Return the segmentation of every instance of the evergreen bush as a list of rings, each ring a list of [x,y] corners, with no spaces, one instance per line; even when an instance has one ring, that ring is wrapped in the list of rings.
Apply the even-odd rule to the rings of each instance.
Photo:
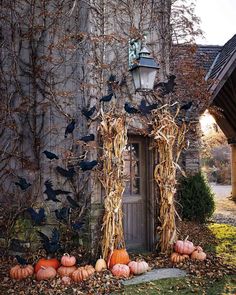
[[[182,209],[182,218],[188,220],[195,221],[203,223],[207,221],[207,219],[211,217],[215,209],[214,196],[208,183],[202,172],[200,172],[192,176],[182,178],[180,182],[180,187],[179,192],[180,198],[180,202]]]

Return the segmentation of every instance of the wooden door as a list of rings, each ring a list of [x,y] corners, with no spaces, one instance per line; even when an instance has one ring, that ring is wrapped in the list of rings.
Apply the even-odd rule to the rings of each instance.
[[[123,199],[123,219],[124,233],[126,245],[127,249],[143,249],[143,250],[147,248],[147,223],[146,221],[147,217],[146,210],[147,212],[146,203],[146,158],[145,154],[146,152],[144,139],[140,137],[129,138],[126,148],[125,159],[125,164],[126,186]]]

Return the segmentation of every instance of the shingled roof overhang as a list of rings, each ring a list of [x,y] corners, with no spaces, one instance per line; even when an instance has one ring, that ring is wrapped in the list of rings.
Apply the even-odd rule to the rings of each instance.
[[[214,61],[210,69],[207,74],[206,78],[212,80],[212,83],[209,89],[212,97],[212,106],[216,106],[223,109],[222,116],[216,116],[215,119],[217,123],[220,127],[228,139],[229,143],[236,143],[236,35],[234,35],[222,48],[219,52]]]

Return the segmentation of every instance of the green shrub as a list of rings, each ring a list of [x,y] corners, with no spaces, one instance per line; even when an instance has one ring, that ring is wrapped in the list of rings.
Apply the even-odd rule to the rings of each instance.
[[[179,192],[180,198],[180,202],[182,209],[182,218],[193,221],[204,222],[210,217],[211,217],[214,211],[215,207],[214,199],[214,195],[211,191],[210,187],[207,182],[203,174],[200,172],[192,176],[186,177],[181,179]]]

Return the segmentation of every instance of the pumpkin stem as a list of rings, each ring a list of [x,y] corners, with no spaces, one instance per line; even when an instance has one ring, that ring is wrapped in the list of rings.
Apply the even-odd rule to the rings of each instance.
[[[69,256],[67,257],[71,256],[67,253],[64,253],[63,256]]]
[[[189,237],[189,236],[188,234],[184,241],[187,241]]]

